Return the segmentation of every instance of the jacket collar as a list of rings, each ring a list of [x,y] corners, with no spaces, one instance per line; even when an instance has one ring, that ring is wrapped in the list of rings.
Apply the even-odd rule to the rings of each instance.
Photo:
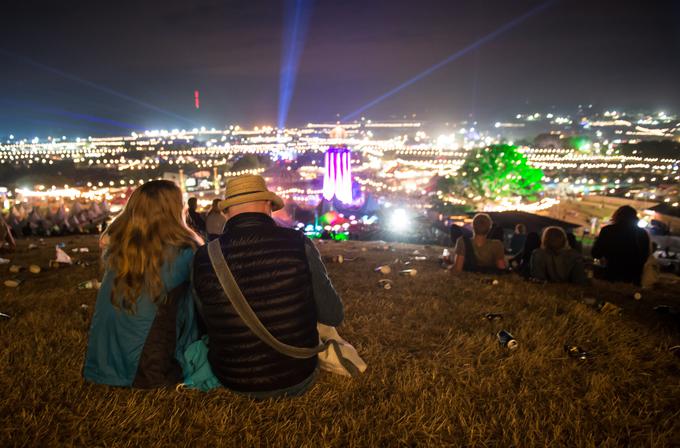
[[[262,213],[247,212],[249,213],[242,213],[233,217],[229,218],[226,225],[227,229],[258,226],[266,225],[264,226],[275,226],[276,224],[274,220],[266,214]]]

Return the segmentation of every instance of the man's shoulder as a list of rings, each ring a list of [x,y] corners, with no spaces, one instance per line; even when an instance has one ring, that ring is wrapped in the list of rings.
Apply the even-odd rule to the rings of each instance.
[[[195,252],[193,258],[193,266],[197,266],[203,263],[204,261],[209,260],[208,251],[208,244],[210,243],[206,243],[198,248]]]
[[[276,226],[277,233],[280,237],[294,240],[303,241],[307,239],[305,235],[301,231],[294,229],[286,227]]]

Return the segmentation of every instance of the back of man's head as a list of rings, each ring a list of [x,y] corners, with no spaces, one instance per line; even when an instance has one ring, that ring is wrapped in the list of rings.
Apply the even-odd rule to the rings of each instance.
[[[492,221],[489,215],[484,213],[479,213],[474,216],[472,222],[473,232],[475,236],[487,236],[492,226]]]
[[[194,210],[197,208],[197,199],[196,197],[192,197],[188,199],[187,204],[189,208],[189,209]]]
[[[263,201],[253,201],[235,205],[232,206],[227,209],[227,212],[230,218],[243,213],[263,213],[271,216],[272,210],[272,206],[270,201]]]

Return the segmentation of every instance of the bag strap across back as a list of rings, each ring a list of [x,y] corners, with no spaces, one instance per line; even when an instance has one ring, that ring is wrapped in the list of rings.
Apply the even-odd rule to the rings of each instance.
[[[327,341],[315,347],[298,347],[286,344],[280,341],[273,336],[262,323],[248,303],[236,282],[222,252],[221,245],[219,239],[215,239],[208,244],[208,253],[214,270],[221,286],[224,292],[234,309],[249,329],[262,341],[278,352],[287,356],[298,359],[303,359],[310,358],[327,349],[330,344],[335,341]]]

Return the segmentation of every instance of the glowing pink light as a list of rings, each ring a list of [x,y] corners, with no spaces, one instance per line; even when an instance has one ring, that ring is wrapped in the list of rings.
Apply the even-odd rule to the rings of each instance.
[[[344,203],[352,203],[352,197],[351,155],[350,150],[345,147],[330,147],[325,154],[325,173],[323,185],[323,197],[330,202],[334,196]]]

